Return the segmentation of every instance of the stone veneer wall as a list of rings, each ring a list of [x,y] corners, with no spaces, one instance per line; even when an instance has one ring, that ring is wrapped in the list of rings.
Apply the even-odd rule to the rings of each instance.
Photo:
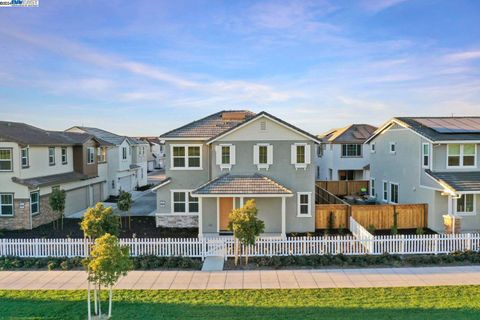
[[[182,228],[198,228],[198,216],[190,215],[166,215],[164,216],[156,216],[156,223],[157,227]]]
[[[0,229],[9,230],[13,230],[30,229],[30,199],[14,199],[14,216],[10,217],[0,217]],[[44,224],[49,223],[57,219],[60,216],[54,212],[51,208],[49,204],[49,195],[40,196],[40,212],[32,217],[32,223],[33,229]],[[23,208],[19,205],[23,202]]]

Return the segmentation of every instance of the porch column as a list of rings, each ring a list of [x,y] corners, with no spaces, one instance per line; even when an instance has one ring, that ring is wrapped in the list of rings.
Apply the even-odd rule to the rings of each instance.
[[[282,197],[281,200],[282,201],[281,208],[282,206],[281,213],[281,217],[282,237],[286,238],[286,197]]]
[[[198,198],[199,204],[198,223],[198,238],[203,237],[203,224],[202,201],[202,197],[200,197]]]
[[[244,197],[240,197],[240,207],[243,207],[244,203]]]

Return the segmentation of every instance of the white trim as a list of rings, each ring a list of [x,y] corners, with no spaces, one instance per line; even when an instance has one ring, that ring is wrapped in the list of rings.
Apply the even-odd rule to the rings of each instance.
[[[21,148],[20,151],[21,168],[24,169],[29,168],[30,162],[29,147],[27,146],[28,147]],[[24,149],[26,151],[26,155],[24,158],[23,153]],[[26,163],[24,166],[23,162],[23,159],[26,159]]]
[[[231,170],[233,166],[236,162],[234,158],[236,156],[235,153],[235,148],[234,144],[228,143],[217,144],[218,149],[215,148],[215,152],[218,153],[216,152],[220,153],[217,155],[216,153],[216,159],[219,159],[220,163],[216,163],[220,168],[221,172],[225,169],[227,170]],[[228,147],[229,149],[229,163],[225,163],[225,164],[222,163],[223,157],[223,152],[222,148],[224,147]]]
[[[389,142],[389,153],[392,154],[396,154],[397,150],[396,142]],[[394,151],[392,151],[392,146],[394,146]]]
[[[203,170],[203,145],[201,144],[170,144],[170,165],[169,170]],[[188,158],[189,160],[188,151],[188,147],[198,147],[200,148],[199,155],[199,167],[189,167],[188,164]],[[185,152],[184,154],[185,166],[183,167],[174,167],[174,163],[173,148],[176,147],[183,147]]]
[[[374,142],[370,144],[370,153],[376,153],[376,143]]]
[[[477,144],[471,143],[467,143],[463,144],[454,142],[456,143],[451,143],[447,144],[446,163],[446,168],[449,169],[476,169],[477,167]],[[475,148],[473,156],[474,156],[474,165],[472,166],[467,166],[463,165],[464,155],[464,148],[465,144],[470,144],[474,145]],[[449,151],[450,145],[459,145],[460,149],[459,160],[459,165],[457,166],[449,166],[448,162],[449,156]]]
[[[216,206],[217,216],[217,233],[220,233],[220,207],[219,209],[220,205],[220,197],[217,196]]]
[[[30,211],[30,215],[33,216],[34,216],[40,213],[40,192],[41,191],[38,190],[30,192],[29,197]],[[36,212],[32,212],[32,204],[31,195],[35,193],[36,193],[38,198],[37,199],[37,203],[36,201],[37,206],[37,210]]]
[[[449,140],[445,141],[441,140],[439,141],[435,141],[435,144],[480,144],[480,140]]]
[[[399,204],[399,183],[393,182],[389,182],[389,199],[388,203],[391,204]],[[392,200],[392,194],[393,194],[391,190],[392,187],[390,186],[394,185],[397,186],[397,202],[390,201]]]
[[[369,194],[371,198],[376,198],[376,194],[377,194],[376,190],[376,186],[375,183],[376,179],[371,177],[370,179],[369,186]],[[371,191],[376,191],[374,192]],[[372,187],[373,185],[373,189]]]
[[[382,180],[382,202],[387,203],[388,203],[389,199],[389,185],[387,180]],[[385,190],[386,192],[386,199],[385,196]]]
[[[297,192],[297,217],[300,218],[308,217],[312,217],[312,192]],[[308,195],[308,214],[301,214],[301,205],[303,205],[305,204],[301,204],[300,199],[301,201],[301,195]]]
[[[160,188],[170,183],[171,182],[171,178],[170,180],[165,181],[162,183],[152,188],[151,191],[154,192]]]
[[[287,198],[283,197],[281,199],[281,227],[282,237],[286,237],[286,199]]]
[[[291,161],[294,166],[296,170],[301,169],[302,169],[306,170],[311,161],[310,162],[311,154],[310,145],[307,143],[293,143],[291,149]],[[297,147],[299,146],[303,146],[304,148],[304,163],[298,163],[297,160]]]
[[[428,141],[428,142],[433,143],[434,143],[434,141],[423,135],[408,127],[408,125],[394,118],[392,118],[374,132],[374,134],[368,139],[363,143],[366,144],[370,143],[370,141],[374,140],[378,135],[384,131],[391,130],[399,130],[397,129],[389,129],[388,127],[392,125],[393,124],[397,124],[412,132]]]
[[[422,150],[421,151],[421,162],[422,168],[430,168],[431,158],[431,156],[430,156],[432,152],[430,145],[430,143],[422,143],[421,146]],[[425,166],[424,157],[427,156],[428,158],[428,162]],[[427,146],[427,154],[424,153],[425,150],[424,147]]]
[[[460,196],[463,195],[473,195],[473,211],[471,212],[461,212],[457,211],[457,204],[459,199],[460,201],[461,197],[457,199],[454,200],[454,205],[455,215],[462,216],[473,216],[477,215],[476,206],[476,198],[475,194],[467,193],[461,193]]]
[[[254,150],[253,149],[253,153],[254,157],[257,156],[256,160],[255,157],[254,160],[254,165],[258,166],[257,167],[257,171],[263,169],[268,170],[271,164],[272,166],[273,162],[273,145],[269,143],[257,143],[253,145]],[[266,147],[267,149],[267,163],[260,163],[260,147]],[[271,160],[270,158],[271,155]]]
[[[160,140],[160,143],[164,144],[166,140],[167,141],[201,141],[208,140],[208,138],[204,138],[190,137],[182,137],[180,138],[162,138],[162,140]]]
[[[290,130],[295,132],[300,135],[319,144],[321,143],[320,140],[314,139],[311,137],[279,121],[272,118],[265,114],[255,117],[251,118],[251,119],[246,121],[240,125],[218,136],[211,140],[206,143],[208,145],[218,140],[223,138],[228,135],[248,125],[253,121],[257,120],[263,117],[268,119]]]
[[[200,202],[200,198],[196,196],[192,195],[192,197],[197,198],[198,198],[198,212],[190,212],[189,209],[189,195],[194,190],[182,189],[174,189],[170,190],[171,194],[170,203],[171,203],[170,214],[175,215],[197,215],[201,214]],[[175,212],[174,209],[174,203],[175,205],[174,197],[174,193],[184,193],[185,195],[185,211],[183,212]]]
[[[249,198],[253,197],[262,198],[266,198],[287,197],[291,197],[294,195],[292,194],[191,194],[194,196],[200,198],[204,198],[225,197],[240,197],[240,198],[244,197]]]
[[[0,195],[0,217],[14,217],[15,215],[15,202],[14,193],[5,192],[1,192]],[[12,214],[3,214],[2,211],[2,206],[10,206],[10,204],[2,204],[1,200],[1,196],[11,196],[12,201],[11,205],[12,209]]]

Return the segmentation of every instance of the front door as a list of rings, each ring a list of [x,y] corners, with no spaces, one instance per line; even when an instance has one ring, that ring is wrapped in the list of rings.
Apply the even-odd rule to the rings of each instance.
[[[228,217],[230,213],[233,209],[233,198],[219,198],[219,218],[220,222],[219,229],[221,231],[228,231],[228,227],[229,221]]]

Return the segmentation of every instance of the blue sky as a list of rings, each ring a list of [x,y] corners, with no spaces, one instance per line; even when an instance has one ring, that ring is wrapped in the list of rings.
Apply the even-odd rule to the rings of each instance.
[[[101,127],[121,134],[138,135],[158,135],[185,123],[223,109],[265,110],[313,133],[355,122],[379,125],[394,116],[421,115],[480,115],[480,0],[419,0],[213,1],[142,1],[40,0],[40,8],[0,8],[0,119],[27,122],[44,128],[60,130],[78,124]]]

